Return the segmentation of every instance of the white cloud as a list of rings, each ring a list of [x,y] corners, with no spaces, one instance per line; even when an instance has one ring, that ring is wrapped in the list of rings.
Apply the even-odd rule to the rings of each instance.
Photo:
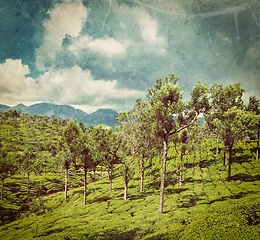
[[[158,28],[157,23],[157,22],[151,18],[151,16],[147,14],[140,16],[139,19],[139,23],[141,27],[142,33],[142,37],[144,41],[154,44],[153,43],[159,42],[157,41],[161,39],[157,37]]]
[[[71,39],[71,43],[68,47],[68,51],[69,50],[75,53],[76,55],[77,51],[81,51],[83,49],[88,47],[88,44],[91,40],[92,42],[92,37],[90,37],[90,36],[86,34],[87,35],[83,35],[78,38]]]
[[[120,99],[124,99],[137,98],[144,95],[144,93],[140,91],[124,89],[117,89],[117,80],[108,81],[102,80],[94,80],[92,75],[91,75],[90,71],[83,71],[79,66],[75,65],[74,67],[66,69],[58,70],[53,70],[45,73],[36,80],[39,82],[39,89],[41,92],[42,97],[51,100],[52,102],[78,105],[79,104],[95,106],[107,106],[109,102]]]
[[[157,34],[157,25],[155,21],[151,21],[151,19],[143,17],[140,20],[140,24],[142,28],[142,37],[144,41],[145,47],[144,45],[144,50],[149,53],[164,54],[168,53],[167,52],[165,48],[166,48],[168,44],[166,39],[162,37],[158,37]]]
[[[158,55],[162,55],[166,54],[166,49],[168,46],[168,42],[166,38],[161,34],[157,20],[149,14],[147,10],[143,6],[131,7],[125,4],[119,4],[121,5],[114,4],[112,9],[115,14],[114,21],[119,27],[116,35],[119,41],[123,43],[126,48],[126,54],[134,55],[139,56],[145,54]]]
[[[138,15],[139,15],[138,19],[141,30],[141,36],[144,42],[144,44],[149,44],[155,50],[159,50],[156,52],[166,53],[165,49],[168,45],[168,43],[166,39],[162,36],[159,36],[158,29],[158,25],[157,21],[152,18],[146,11],[141,9],[142,10],[137,11]]]
[[[111,38],[106,36],[105,38],[101,39],[97,39],[93,40],[93,38],[87,35],[84,35],[80,37],[72,40],[72,44],[67,48],[72,51],[77,55],[83,49],[87,49],[93,53],[96,54],[100,54],[109,58],[116,56],[122,56],[126,51],[126,46],[121,43],[113,38]]]
[[[42,46],[38,49],[36,51],[37,56],[36,61],[36,65],[39,70],[45,71],[48,65],[51,66],[57,52],[62,51],[62,42],[66,34],[72,37],[77,38],[79,35],[82,28],[83,24],[86,20],[87,16],[87,10],[82,3],[78,2],[73,3],[65,2],[67,3],[56,4],[54,9],[52,9],[48,12],[50,17],[50,18],[46,20],[43,24],[45,28],[44,42]]]
[[[37,97],[34,90],[37,86],[33,78],[25,76],[30,73],[30,71],[27,65],[23,65],[20,59],[18,60],[7,59],[5,63],[0,64],[0,102],[10,104],[14,103],[12,102],[18,103],[23,100],[25,101],[32,98]]]
[[[119,56],[125,53],[126,52],[126,48],[124,45],[112,38],[107,37],[104,39],[97,39],[88,43],[90,50],[99,53],[104,54],[108,57],[117,56]]]
[[[121,89],[117,87],[117,80],[107,81],[101,79],[99,80],[94,80],[90,72],[82,70],[79,66],[75,65],[73,68],[57,69],[50,69],[50,71],[46,72],[35,80],[30,77],[25,76],[30,73],[28,66],[22,64],[21,60],[14,60],[8,59],[5,64],[0,64],[0,102],[10,105],[14,105],[21,102],[25,103],[46,102],[75,105],[82,105],[92,107],[92,109],[99,108],[109,108],[118,109],[118,101],[122,101],[119,105],[127,108],[124,102],[132,102],[136,99],[144,96],[144,92],[135,90]]]
[[[118,5],[117,2],[113,2],[111,10],[114,13],[110,20],[114,25],[120,27],[111,31],[115,33],[115,38],[107,36],[100,38],[93,39],[92,37],[86,34],[78,37],[79,38],[72,38],[71,43],[66,49],[73,51],[76,57],[83,54],[90,55],[88,54],[95,55],[104,56],[108,58],[117,57],[123,58],[133,54],[137,56],[144,54],[165,54],[168,46],[168,42],[162,34],[160,33],[157,21],[151,17],[144,7],[130,7],[125,4]],[[108,63],[105,63],[109,68],[112,66]],[[84,48],[85,52],[81,52]],[[117,62],[119,58],[115,58]]]

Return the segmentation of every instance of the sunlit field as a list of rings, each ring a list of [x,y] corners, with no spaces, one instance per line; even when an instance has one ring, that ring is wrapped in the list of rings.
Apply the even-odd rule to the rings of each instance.
[[[181,187],[179,180],[179,171],[180,159],[175,152],[173,146],[169,147],[166,176],[164,203],[164,214],[158,214],[158,208],[161,160],[159,156],[153,160],[152,173],[150,182],[150,169],[147,162],[145,166],[144,190],[140,193],[140,173],[138,173],[138,158],[134,163],[134,178],[130,181],[127,200],[123,200],[124,187],[121,165],[116,166],[111,193],[109,189],[109,181],[106,171],[101,178],[99,168],[94,177],[94,172],[88,172],[88,188],[86,200],[87,204],[83,206],[83,174],[73,169],[69,170],[68,189],[68,198],[64,201],[64,177],[61,172],[37,175],[31,174],[28,184],[26,176],[15,175],[5,180],[4,196],[0,203],[1,209],[1,216],[0,239],[140,239],[259,239],[260,233],[259,225],[260,221],[260,173],[259,175],[260,165],[256,163],[254,156],[256,144],[252,141],[248,141],[245,146],[241,141],[234,149],[234,158],[232,168],[232,180],[227,182],[227,166],[223,166],[223,148],[217,156],[215,150],[215,141],[207,140],[195,154],[185,156],[185,168],[183,169]]]

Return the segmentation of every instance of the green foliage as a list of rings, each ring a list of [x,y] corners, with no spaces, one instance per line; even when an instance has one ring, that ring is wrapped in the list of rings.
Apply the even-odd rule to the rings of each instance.
[[[192,90],[190,103],[183,101],[181,89],[176,78],[171,76],[157,82],[154,88],[148,91],[148,103],[138,99],[132,112],[119,114],[120,125],[117,132],[111,129],[107,130],[101,126],[86,128],[75,121],[63,121],[48,117],[34,116],[12,112],[2,113],[0,122],[1,156],[0,163],[2,167],[0,174],[5,177],[4,199],[0,201],[0,239],[30,239],[34,238],[45,239],[258,239],[260,234],[259,175],[259,165],[255,160],[255,151],[258,147],[258,141],[238,141],[247,129],[245,125],[251,125],[250,131],[256,131],[255,116],[257,100],[252,98],[246,113],[242,100],[243,91],[238,83],[224,88],[221,84],[212,86],[210,95],[206,84],[202,85],[200,80]],[[161,152],[157,151],[162,141],[167,142],[163,156],[165,162],[164,177],[164,213],[159,215],[157,210],[160,190]],[[229,145],[233,140],[232,153],[232,162],[233,172],[229,182],[225,181],[227,166],[223,166],[224,145]],[[211,112],[215,120],[201,128],[197,126],[196,117],[201,112]],[[138,161],[141,157],[145,159],[149,158],[149,163],[143,162],[142,171],[138,173]],[[83,169],[87,169],[88,190],[86,190]],[[24,171],[30,173],[30,181],[23,182]],[[219,141],[218,155],[216,153],[216,139],[218,135],[223,137]],[[64,184],[63,167],[68,169],[67,180]],[[66,200],[62,193],[66,182],[68,191]],[[209,95],[215,109],[209,109]],[[109,191],[107,186],[113,180],[113,190]],[[138,184],[141,178],[143,183],[141,192]],[[182,156],[182,163],[180,168],[178,153]],[[123,188],[128,188],[127,199]],[[94,176],[94,170],[98,170],[98,176]],[[178,145],[174,147],[174,140],[178,141]],[[106,176],[100,173],[101,167]],[[181,172],[181,185],[178,184]],[[223,102],[227,97],[231,98]],[[107,170],[110,176],[107,178]],[[147,178],[151,173],[151,179]],[[209,128],[214,131],[210,133]]]
[[[137,169],[137,163],[131,166],[135,167],[135,174],[129,184],[128,200],[124,201],[123,196],[124,177],[120,175],[120,168],[115,169],[114,187],[112,193],[107,190],[108,179],[104,176],[94,184],[90,182],[85,207],[83,203],[83,183],[77,187],[73,185],[82,180],[82,173],[70,173],[69,178],[69,186],[68,199],[64,201],[62,192],[63,182],[61,174],[47,173],[46,179],[39,175],[31,174],[31,186],[38,185],[39,187],[32,187],[30,193],[34,200],[33,204],[24,202],[28,206],[27,213],[22,218],[0,227],[1,239],[11,239],[16,238],[23,239],[32,238],[36,236],[40,239],[155,239],[228,239],[232,236],[237,239],[257,239],[259,232],[259,167],[252,158],[251,152],[241,155],[246,149],[243,144],[239,144],[235,156],[240,157],[240,161],[249,161],[242,163],[234,162],[234,176],[238,176],[229,182],[225,182],[225,176],[221,177],[223,169],[221,158],[215,162],[214,155],[206,154],[212,144],[207,140],[202,151],[203,159],[196,158],[193,167],[184,168],[183,173],[184,178],[182,188],[174,180],[177,176],[176,168],[178,163],[173,156],[177,154],[173,151],[169,151],[169,162],[167,171],[171,174],[166,178],[167,182],[165,191],[164,214],[158,215],[157,211],[158,205],[158,190],[155,184],[157,180],[151,182],[145,178],[143,192],[139,192]],[[10,201],[9,207],[14,206],[16,200],[11,200],[11,191],[16,186],[21,190],[26,188],[26,184],[21,183],[20,176],[16,175],[6,180],[6,188]],[[43,187],[51,191],[41,192],[41,199],[34,195]],[[199,167],[206,156],[208,156],[208,165],[204,168]],[[161,167],[159,157],[154,160],[154,169]],[[187,157],[185,163],[189,166],[195,160]],[[7,210],[9,205],[0,204]],[[27,194],[25,189],[20,195]],[[147,174],[149,169],[144,169]]]

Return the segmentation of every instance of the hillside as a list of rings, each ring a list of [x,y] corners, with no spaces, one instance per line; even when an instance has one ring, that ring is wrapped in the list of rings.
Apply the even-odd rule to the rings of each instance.
[[[223,147],[220,155],[214,155],[215,146],[213,141],[207,140],[197,151],[195,155],[186,156],[182,185],[179,184],[179,158],[171,146],[169,150],[169,159],[167,166],[166,184],[163,214],[157,214],[158,206],[161,162],[159,157],[154,159],[152,170],[152,180],[149,179],[150,171],[147,161],[145,165],[145,173],[144,190],[140,193],[140,177],[137,160],[134,165],[134,176],[129,185],[129,193],[127,201],[123,200],[124,182],[120,165],[115,168],[112,191],[109,191],[109,183],[106,173],[101,178],[99,170],[94,180],[93,172],[88,173],[88,183],[87,205],[83,205],[83,174],[70,170],[68,199],[64,200],[63,190],[64,184],[64,178],[61,173],[48,173],[45,180],[44,175],[31,175],[30,193],[34,201],[28,209],[25,204],[21,205],[22,200],[26,194],[27,188],[27,181],[21,182],[21,175],[16,175],[6,180],[5,194],[7,198],[0,202],[1,210],[1,215],[11,213],[19,212],[21,217],[17,220],[0,227],[0,239],[102,239],[222,239],[259,239],[260,233],[260,205],[259,201],[260,193],[260,165],[254,160],[255,143],[249,142],[245,145],[239,143],[234,150],[234,159],[232,167],[232,180],[227,183],[227,166],[223,166],[222,160],[223,154]]]
[[[21,111],[21,113],[27,113],[31,115],[39,115],[52,117],[50,116],[54,114],[56,118],[67,119],[77,119],[78,123],[80,120],[85,126],[89,126],[91,124],[94,126],[102,124],[106,126],[114,127],[118,125],[118,123],[116,120],[118,113],[110,109],[99,109],[95,112],[88,114],[85,112],[68,105],[58,105],[47,103],[40,103],[29,106],[26,106],[22,104],[17,104],[19,105],[11,107],[4,105],[0,105],[0,112],[5,112],[9,110],[14,110]]]

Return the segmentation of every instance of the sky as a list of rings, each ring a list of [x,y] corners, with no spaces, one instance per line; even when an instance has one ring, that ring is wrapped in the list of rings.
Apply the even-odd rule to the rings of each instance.
[[[191,90],[199,79],[210,86],[215,82],[221,83],[225,86],[230,83],[241,83],[242,87],[246,89],[243,100],[248,100],[250,95],[255,95],[260,99],[260,0],[123,0],[0,0],[0,103],[5,105],[12,106],[22,103],[28,106],[37,103],[44,102],[56,104],[68,104],[89,113],[101,108],[108,108],[118,111],[127,111],[132,109],[137,98],[146,99],[147,88],[153,88],[157,79],[173,74],[180,78],[179,85],[183,87],[185,101],[189,99]]]

